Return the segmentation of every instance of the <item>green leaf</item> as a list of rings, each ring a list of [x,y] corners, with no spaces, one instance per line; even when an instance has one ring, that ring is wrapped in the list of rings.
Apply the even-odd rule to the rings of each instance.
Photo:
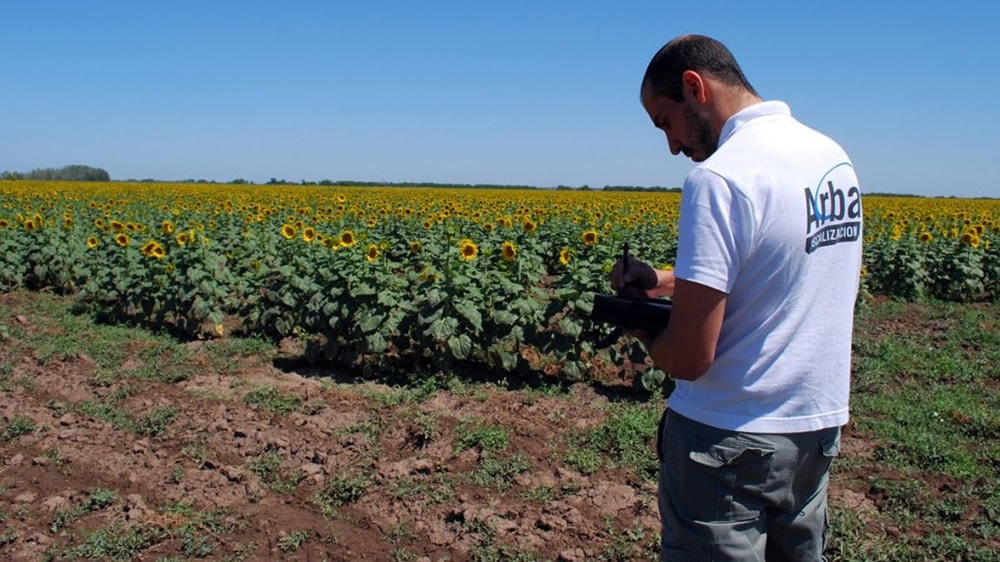
[[[378,328],[382,323],[385,318],[385,314],[373,314],[369,313],[364,315],[358,320],[358,325],[364,334],[370,334],[378,329]]]
[[[435,338],[436,340],[441,341],[448,339],[454,334],[458,326],[458,320],[451,317],[441,317],[431,323],[425,333]]]
[[[482,316],[480,312],[473,304],[468,301],[458,301],[455,305],[455,309],[460,314],[474,327],[477,332],[482,330]]]
[[[580,295],[580,291],[575,288],[560,288],[555,291],[555,297],[561,300],[572,300],[578,298]]]
[[[470,356],[472,348],[472,339],[466,334],[460,334],[460,335],[449,337],[447,343],[449,348],[455,358],[462,360],[466,359]]]
[[[380,305],[387,307],[396,307],[398,303],[399,299],[397,294],[393,292],[387,291],[383,291],[378,294],[377,301]]]
[[[492,313],[492,317],[497,324],[505,326],[514,325],[518,319],[517,315],[505,310],[497,310]]]
[[[369,296],[376,295],[377,291],[374,286],[367,283],[361,283],[355,287],[351,291],[352,296]]]
[[[380,353],[385,351],[388,345],[387,341],[380,332],[375,332],[366,336],[366,342],[370,352],[376,353]]]
[[[508,351],[499,351],[498,353],[503,369],[507,371],[512,371],[516,369],[518,361],[518,355],[512,352]]]
[[[582,330],[582,325],[569,317],[563,317],[559,322],[560,331],[574,338],[578,338]]]

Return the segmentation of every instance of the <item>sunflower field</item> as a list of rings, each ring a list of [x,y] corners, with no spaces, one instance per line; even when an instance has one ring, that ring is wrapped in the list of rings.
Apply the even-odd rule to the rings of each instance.
[[[608,291],[607,275],[626,240],[638,258],[663,268],[675,261],[679,193],[631,192],[117,183],[0,182],[0,290],[23,288],[77,295],[81,307],[108,321],[153,325],[190,337],[218,337],[232,332],[276,339],[293,335],[311,341],[307,353],[364,368],[405,372],[446,369],[466,360],[502,372],[548,371],[572,378],[583,378],[596,363],[621,364],[627,354],[642,362],[635,343],[597,351],[593,345],[609,328],[588,321],[593,294]],[[1000,294],[1000,201],[978,200],[866,197],[863,291],[908,299],[932,298],[959,301],[994,299]]]

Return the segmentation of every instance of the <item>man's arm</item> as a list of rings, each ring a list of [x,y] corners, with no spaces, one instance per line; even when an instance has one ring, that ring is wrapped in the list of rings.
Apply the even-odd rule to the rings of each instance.
[[[648,337],[642,339],[650,357],[656,366],[676,379],[694,381],[705,373],[713,362],[724,315],[727,294],[701,284],[674,278],[671,271],[669,281],[673,286],[673,301],[670,321],[666,329],[651,341]]]

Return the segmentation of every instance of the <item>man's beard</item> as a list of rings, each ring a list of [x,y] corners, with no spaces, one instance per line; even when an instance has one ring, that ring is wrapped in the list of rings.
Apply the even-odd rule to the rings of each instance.
[[[685,111],[693,146],[690,147],[693,152],[700,152],[704,154],[703,160],[708,158],[716,151],[718,143],[718,137],[712,131],[708,120],[698,115],[689,105]]]

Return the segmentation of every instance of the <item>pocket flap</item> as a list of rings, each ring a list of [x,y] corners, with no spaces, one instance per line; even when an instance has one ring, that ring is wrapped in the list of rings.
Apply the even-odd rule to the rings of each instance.
[[[688,457],[696,463],[713,468],[736,464],[751,459],[757,459],[772,454],[774,449],[763,445],[738,441],[710,442],[695,439]]]

